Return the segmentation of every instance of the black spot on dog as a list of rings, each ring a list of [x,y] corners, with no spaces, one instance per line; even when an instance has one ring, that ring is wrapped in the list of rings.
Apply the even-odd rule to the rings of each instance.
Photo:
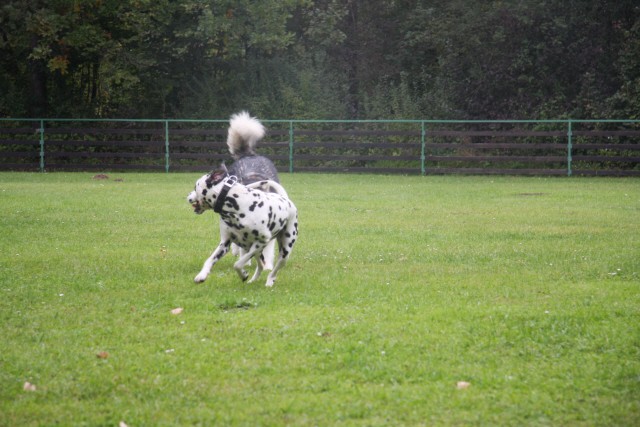
[[[234,198],[231,198],[227,197],[225,201],[229,206],[230,207],[237,211],[240,210],[239,204],[237,202]]]
[[[240,213],[239,216],[241,218],[245,218],[246,215],[244,213]]]
[[[233,195],[234,198],[239,198],[239,195],[235,193]]]
[[[290,247],[288,248],[292,248],[292,247],[295,243],[296,240],[294,239],[292,240],[291,241],[288,246]]]
[[[203,189],[202,194],[204,196],[206,196],[208,192],[208,191],[207,189]]]
[[[249,208],[250,211],[253,212],[258,204],[257,200],[256,202],[255,200],[252,205]]]

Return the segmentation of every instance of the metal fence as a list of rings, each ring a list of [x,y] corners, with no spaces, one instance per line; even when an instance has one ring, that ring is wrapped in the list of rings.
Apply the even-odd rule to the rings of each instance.
[[[345,172],[423,174],[599,175],[640,176],[640,120],[568,120],[513,120],[491,121],[469,120],[378,120],[356,121],[334,120],[262,120],[269,132],[256,150],[272,159],[280,171],[297,172]],[[226,147],[227,120],[181,120],[77,119],[0,119],[0,169],[41,171],[72,170],[90,170],[203,171],[225,161],[231,160]]]

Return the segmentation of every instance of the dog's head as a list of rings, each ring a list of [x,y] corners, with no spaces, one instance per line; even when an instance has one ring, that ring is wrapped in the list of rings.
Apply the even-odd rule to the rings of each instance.
[[[188,196],[187,199],[188,203],[191,204],[196,214],[201,214],[208,209],[212,209],[220,192],[220,188],[225,178],[229,175],[227,170],[223,163],[220,169],[216,169],[210,173],[203,176],[196,181],[195,188]]]

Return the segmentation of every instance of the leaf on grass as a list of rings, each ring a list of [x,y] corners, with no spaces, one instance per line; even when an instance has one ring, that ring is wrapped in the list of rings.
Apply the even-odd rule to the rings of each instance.
[[[171,310],[171,314],[176,315],[178,315],[182,313],[184,309],[180,307]]]
[[[24,391],[36,391],[36,385],[33,384],[29,382],[25,382],[23,386]]]
[[[462,390],[462,389],[466,389],[470,387],[471,383],[464,381],[458,381],[456,385],[457,389]]]
[[[128,426],[124,421],[120,421],[118,426],[121,427],[128,427]]]
[[[96,354],[97,358],[102,359],[107,359],[109,357],[109,353],[105,351],[103,351]]]

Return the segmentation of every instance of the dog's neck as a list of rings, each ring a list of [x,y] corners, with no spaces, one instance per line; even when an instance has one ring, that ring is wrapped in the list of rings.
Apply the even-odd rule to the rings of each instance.
[[[214,212],[220,214],[224,205],[225,200],[231,188],[238,182],[238,178],[234,175],[226,177],[223,182],[223,186],[220,192],[217,197],[216,201],[213,207]]]

